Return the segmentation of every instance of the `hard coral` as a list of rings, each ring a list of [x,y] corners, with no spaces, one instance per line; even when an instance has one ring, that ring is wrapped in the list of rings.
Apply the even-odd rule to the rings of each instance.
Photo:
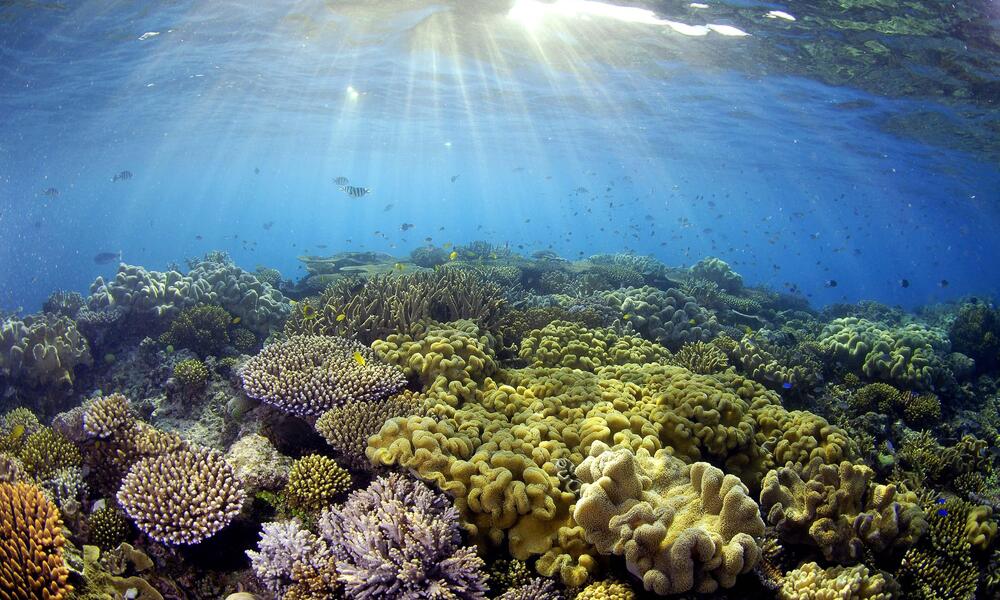
[[[331,542],[341,580],[349,596],[361,600],[422,598],[432,591],[435,596],[476,600],[485,598],[486,586],[482,560],[477,557],[475,548],[462,546],[458,514],[446,497],[427,488],[424,484],[394,474],[375,480],[367,489],[354,492],[343,505],[328,509],[320,519],[320,532]]]
[[[143,459],[133,465],[123,480],[117,495],[118,501],[140,529],[152,538],[164,544],[195,544],[209,537],[227,525],[240,509],[244,499],[244,493],[233,470],[218,452],[199,449],[181,449],[171,453]]]
[[[69,571],[63,561],[63,548],[65,541],[62,531],[62,524],[58,510],[37,488],[26,484],[0,483],[0,600],[29,600],[34,599],[61,600],[73,591],[68,583]]]
[[[647,286],[639,288],[627,288],[600,294],[606,304],[620,311],[621,316],[628,315],[627,321],[645,338],[671,349],[679,348],[683,343],[691,341],[709,341],[719,332],[719,326],[714,315],[697,304],[693,298],[674,288],[664,291]]]
[[[169,328],[159,339],[162,343],[192,350],[202,357],[219,354],[230,341],[229,328],[233,318],[226,310],[218,306],[206,305],[198,305],[181,311],[177,318],[172,321]]]
[[[392,418],[423,414],[422,400],[407,390],[402,393],[381,400],[363,401],[350,400],[323,413],[314,424],[316,430],[350,467],[361,470],[370,470],[372,466],[365,454],[368,444],[368,439],[379,432],[384,423]]]
[[[554,321],[542,328],[530,332],[522,341],[519,356],[533,367],[565,367],[591,371],[606,365],[639,364],[661,362],[671,357],[670,350],[635,336],[617,334],[608,328],[589,329],[578,324],[564,321]]]
[[[27,472],[37,479],[41,480],[49,478],[59,469],[65,467],[79,467],[82,463],[82,457],[78,449],[66,438],[49,427],[45,427],[28,437],[20,453],[20,458]]]
[[[285,411],[301,416],[316,416],[349,400],[368,401],[383,399],[400,390],[405,384],[403,373],[397,368],[384,363],[369,349],[356,342],[342,338],[319,336],[294,336],[283,342],[272,344],[247,361],[242,370],[243,387],[249,396],[276,406]]]
[[[202,361],[197,359],[186,359],[177,363],[174,367],[173,372],[173,376],[182,387],[186,390],[197,390],[205,386],[209,376],[208,369]]]
[[[752,570],[761,557],[758,541],[765,532],[757,505],[739,479],[705,463],[686,465],[662,450],[653,455],[643,449],[634,452],[624,448],[612,449],[599,441],[591,447],[590,455],[576,470],[584,484],[573,517],[584,528],[587,539],[605,554],[624,555],[629,572],[642,579],[645,589],[664,595],[692,591],[707,593],[734,586],[737,576]]]
[[[898,586],[892,577],[879,573],[872,574],[867,567],[860,565],[852,567],[833,567],[824,569],[814,562],[809,562],[788,573],[779,591],[779,599],[784,600],[889,600],[897,596]]]
[[[292,508],[313,512],[319,511],[330,505],[335,497],[350,489],[351,476],[332,459],[321,455],[309,455],[296,460],[292,465],[285,490],[287,500]]]
[[[120,510],[111,506],[105,506],[94,511],[88,519],[88,540],[90,544],[98,547],[103,551],[114,549],[127,540],[130,528],[129,522]]]

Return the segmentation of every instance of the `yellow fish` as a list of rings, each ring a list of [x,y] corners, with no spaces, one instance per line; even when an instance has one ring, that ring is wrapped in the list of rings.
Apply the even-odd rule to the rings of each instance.
[[[345,313],[341,313],[337,315],[336,320],[337,322],[341,322],[346,319],[346,315]]]
[[[315,318],[316,314],[316,310],[312,305],[308,304],[304,304],[302,310],[302,314],[304,319],[310,319]]]
[[[394,266],[394,269],[398,271],[403,271],[405,267],[402,263],[397,262]]]
[[[442,245],[443,249],[447,249],[451,247],[452,246],[451,242],[447,242]]]
[[[697,323],[695,319],[690,319],[689,322],[690,325],[693,326],[697,325]]]
[[[449,255],[449,259],[453,261],[457,259],[458,255],[457,251],[452,251]]]
[[[354,351],[353,357],[356,363],[361,366],[366,366],[366,360],[359,351]]]
[[[747,325],[744,325],[743,331],[745,335],[750,335],[754,332],[753,331],[751,327]]]
[[[232,324],[236,325],[240,323],[241,321],[241,317],[237,316],[232,319]]]
[[[631,316],[629,313],[627,313],[622,316],[623,321],[624,320],[628,320],[632,317]]]
[[[12,430],[8,437],[8,441],[11,443],[16,443],[23,435],[25,431],[25,425],[21,424],[17,424]]]
[[[496,260],[498,258],[496,253],[492,253],[491,252],[490,257],[492,260]]]

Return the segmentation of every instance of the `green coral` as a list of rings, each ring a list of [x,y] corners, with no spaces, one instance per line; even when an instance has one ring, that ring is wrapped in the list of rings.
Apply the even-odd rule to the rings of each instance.
[[[29,436],[20,452],[19,457],[26,471],[38,480],[45,480],[55,475],[58,470],[68,467],[81,467],[83,460],[80,451],[66,438],[48,426],[43,428]]]
[[[0,416],[0,452],[17,453],[30,435],[38,430],[41,426],[37,416],[29,409],[25,407],[17,407]]]
[[[865,385],[852,393],[848,399],[848,404],[854,412],[859,413],[877,411],[885,414],[902,416],[905,422],[912,426],[930,425],[937,422],[941,417],[941,401],[937,396],[931,393],[918,394],[899,390],[889,384],[877,382]]]
[[[177,318],[172,321],[169,328],[160,338],[162,343],[178,347],[187,348],[197,353],[202,357],[219,354],[230,341],[229,328],[233,321],[233,316],[220,306],[208,305],[200,305],[182,310]]]
[[[197,359],[186,359],[179,362],[174,366],[173,373],[174,378],[187,390],[196,390],[202,388],[206,383],[209,375],[208,370],[204,363]]]
[[[726,353],[715,344],[697,341],[684,344],[678,352],[671,359],[672,363],[683,367],[695,373],[704,374],[716,373],[726,370],[729,365]]]
[[[94,511],[88,519],[88,542],[104,551],[114,549],[127,540],[130,530],[130,525],[123,512],[113,506],[105,506]]]
[[[231,343],[234,349],[241,354],[250,354],[256,349],[258,342],[257,336],[249,329],[243,327],[239,327],[230,332]]]
[[[308,455],[297,460],[292,465],[284,492],[287,501],[291,507],[309,512],[318,512],[329,506],[336,497],[351,488],[351,475],[330,458],[320,455]]]

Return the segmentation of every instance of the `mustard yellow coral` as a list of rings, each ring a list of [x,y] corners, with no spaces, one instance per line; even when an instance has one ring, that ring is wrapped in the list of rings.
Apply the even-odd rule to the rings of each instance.
[[[880,573],[873,574],[864,566],[821,568],[816,562],[809,562],[790,572],[785,576],[783,584],[779,591],[779,599],[784,600],[889,600],[896,597],[898,586],[892,578]]]
[[[574,510],[574,519],[584,528],[586,537],[601,553],[624,555],[629,571],[641,578],[645,589],[663,595],[693,591],[707,593],[734,586],[737,576],[753,569],[761,557],[758,541],[765,532],[757,505],[739,479],[703,462],[686,465],[662,449],[652,456],[644,448],[635,452],[625,448],[612,449],[601,443],[594,443],[588,458],[578,467],[577,474],[583,482],[581,497]]]
[[[330,505],[336,496],[348,490],[351,484],[351,476],[332,459],[321,455],[309,455],[296,460],[291,467],[285,491],[288,502],[292,507],[309,511],[319,511]]]
[[[61,600],[73,590],[68,583],[69,571],[64,563],[62,552],[65,541],[62,531],[62,522],[57,508],[34,486],[23,484],[0,483],[0,600],[32,600],[36,599]]]
[[[602,366],[635,363],[639,364],[661,362],[671,357],[670,351],[659,345],[636,336],[620,335],[609,329],[589,329],[580,324],[567,321],[554,321],[541,329],[533,330],[522,340],[519,356],[535,367],[555,367],[559,366],[592,371]]]

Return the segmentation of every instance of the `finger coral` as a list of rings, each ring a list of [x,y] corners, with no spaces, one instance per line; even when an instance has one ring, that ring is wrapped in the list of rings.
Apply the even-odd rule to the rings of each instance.
[[[141,530],[155,540],[167,544],[195,544],[211,536],[227,525],[239,511],[244,499],[244,493],[232,469],[218,452],[193,448],[178,450],[168,454],[143,459],[132,466],[122,482],[117,498],[124,510]]]
[[[739,479],[705,463],[686,465],[662,450],[652,455],[646,450],[612,449],[599,441],[591,447],[590,454],[576,470],[584,486],[574,512],[574,519],[584,528],[586,537],[603,554],[624,555],[629,572],[643,580],[644,588],[662,595],[693,591],[707,593],[734,586],[737,576],[752,570],[761,557],[758,541],[765,532],[757,505]]]
[[[394,474],[374,480],[367,489],[354,491],[344,504],[327,510],[320,519],[320,532],[331,543],[341,581],[350,597],[362,600],[419,598],[428,590],[434,590],[438,596],[474,600],[485,598],[486,587],[482,561],[476,554],[475,548],[462,546],[458,514],[447,497],[431,490],[424,484]]]
[[[72,586],[68,585],[69,572],[63,560],[63,548],[65,541],[62,531],[62,524],[58,510],[37,488],[26,484],[0,483],[0,600],[20,600],[37,599],[62,600],[72,592]]]
[[[405,384],[405,377],[399,369],[385,363],[371,350],[354,341],[342,338],[321,336],[295,336],[285,341],[269,345],[245,364],[241,372],[244,389],[250,397],[272,404],[285,411],[301,416],[316,416],[349,400],[360,401],[372,401],[385,398],[399,391]]]

